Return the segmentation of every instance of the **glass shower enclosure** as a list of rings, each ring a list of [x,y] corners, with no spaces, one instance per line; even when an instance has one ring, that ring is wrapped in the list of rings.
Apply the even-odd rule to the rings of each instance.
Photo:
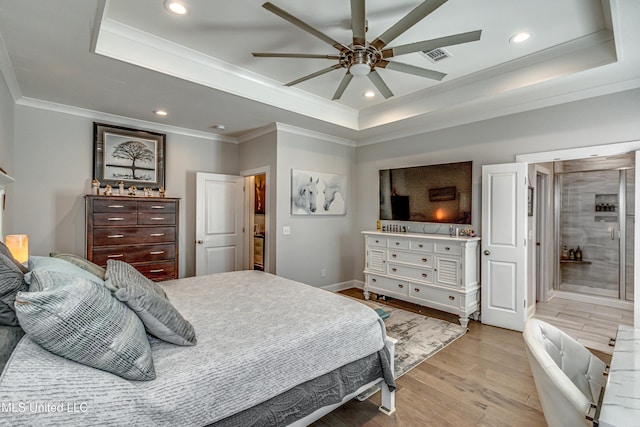
[[[558,263],[555,286],[557,290],[629,301],[633,301],[633,257],[635,173],[634,157],[630,155],[554,162],[556,209],[556,236]]]

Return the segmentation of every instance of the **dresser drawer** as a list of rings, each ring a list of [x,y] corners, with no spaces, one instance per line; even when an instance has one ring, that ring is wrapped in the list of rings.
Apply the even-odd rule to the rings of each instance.
[[[404,278],[411,280],[416,280],[429,283],[433,283],[433,270],[429,268],[425,268],[411,267],[402,265],[394,264],[387,264],[387,274]]]
[[[176,221],[175,214],[160,212],[138,212],[137,219],[138,224],[143,225],[173,225]]]
[[[136,269],[148,278],[154,281],[160,281],[172,279],[176,278],[175,271],[175,262],[163,262],[159,263],[132,264]]]
[[[433,252],[434,243],[432,241],[418,240],[410,240],[409,243],[409,249],[411,250],[423,252]]]
[[[387,291],[398,294],[408,295],[409,284],[407,282],[390,278],[379,276],[372,275],[368,275],[367,278],[369,285],[375,293],[376,289],[383,291]]]
[[[386,247],[386,238],[384,238],[376,236],[367,236],[366,239],[366,243],[368,246],[385,247]]]
[[[98,227],[94,229],[93,238],[93,246],[127,245],[147,243],[165,243],[174,242],[176,232],[175,227],[118,227],[100,228]]]
[[[445,243],[438,242],[436,243],[435,244],[435,251],[436,253],[452,255],[461,255],[461,246],[457,244]]]
[[[93,249],[93,262],[102,266],[106,265],[107,260],[111,259],[123,261],[129,263],[148,261],[158,261],[171,260],[175,258],[175,246],[172,244],[160,245],[117,246],[101,247]]]
[[[462,308],[463,300],[461,295],[455,292],[435,288],[418,284],[410,284],[409,293],[410,296],[424,301],[437,308],[441,308],[446,307],[454,309],[458,309]]]
[[[105,226],[132,225],[136,225],[138,220],[136,212],[115,212],[111,213],[94,213],[93,217],[93,221],[95,226]]]
[[[416,266],[433,267],[433,254],[425,254],[399,251],[390,249],[388,252],[388,261],[408,263],[416,265]]]
[[[387,245],[389,248],[402,249],[409,249],[409,240],[405,239],[389,238],[387,240]]]
[[[176,203],[169,201],[138,201],[138,210],[142,212],[147,212],[176,213]]]
[[[112,213],[123,212],[136,212],[137,208],[137,200],[127,200],[115,199],[111,200],[105,199],[98,199],[93,202],[93,213],[104,212]]]

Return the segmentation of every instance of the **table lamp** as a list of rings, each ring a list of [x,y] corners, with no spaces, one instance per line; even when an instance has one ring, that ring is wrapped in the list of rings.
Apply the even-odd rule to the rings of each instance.
[[[15,259],[19,262],[26,265],[28,261],[29,254],[28,245],[28,235],[24,234],[18,234],[16,235],[7,235],[5,238],[5,243],[8,248]]]

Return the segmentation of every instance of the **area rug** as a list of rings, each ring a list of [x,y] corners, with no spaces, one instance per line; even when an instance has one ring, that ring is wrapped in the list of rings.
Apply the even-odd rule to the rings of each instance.
[[[390,315],[384,322],[386,327],[387,335],[398,340],[395,346],[394,369],[394,374],[397,379],[465,334],[467,329],[459,324],[429,317],[385,305],[374,303],[369,301],[367,305],[381,308]],[[376,386],[357,396],[358,400],[365,400],[380,389]]]

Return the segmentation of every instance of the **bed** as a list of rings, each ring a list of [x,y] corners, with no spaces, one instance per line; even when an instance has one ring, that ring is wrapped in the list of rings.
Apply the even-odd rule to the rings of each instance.
[[[10,425],[155,425],[207,426],[307,425],[372,387],[380,386],[382,395],[381,411],[390,414],[395,408],[393,369],[394,340],[386,336],[384,324],[373,309],[348,298],[297,282],[259,271],[241,271],[174,280],[160,284],[172,305],[194,326],[198,344],[191,346],[178,346],[148,335],[156,378],[149,381],[134,381],[57,356],[38,345],[27,333],[24,337],[13,326],[15,345],[0,378],[0,423]]]

